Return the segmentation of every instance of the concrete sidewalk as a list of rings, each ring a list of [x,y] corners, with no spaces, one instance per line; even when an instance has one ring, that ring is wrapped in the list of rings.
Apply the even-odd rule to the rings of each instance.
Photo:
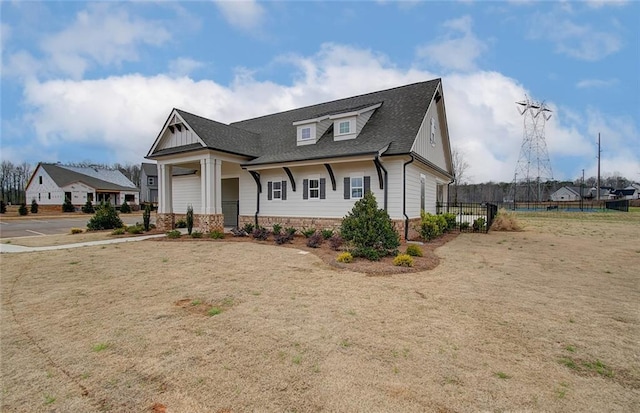
[[[108,240],[92,241],[54,246],[32,247],[0,243],[0,253],[20,253],[44,251],[61,250],[73,248],[111,244],[140,241],[153,238],[165,237],[167,234],[157,234],[155,235],[150,235],[137,237],[121,238]]]

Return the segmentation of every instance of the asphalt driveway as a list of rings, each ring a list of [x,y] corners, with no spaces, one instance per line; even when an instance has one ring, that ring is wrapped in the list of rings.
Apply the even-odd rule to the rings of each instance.
[[[4,220],[0,221],[0,238],[8,238],[29,236],[52,235],[69,233],[70,229],[75,227],[80,228],[86,228],[87,223],[91,215],[86,216],[63,218],[55,217],[31,218]],[[142,218],[139,214],[131,215],[121,214],[120,217],[127,226],[138,222],[142,222]]]

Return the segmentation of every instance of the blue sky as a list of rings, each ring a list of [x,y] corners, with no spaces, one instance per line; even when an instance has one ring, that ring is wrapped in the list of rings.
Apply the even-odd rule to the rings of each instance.
[[[554,112],[544,132],[555,179],[573,179],[596,174],[597,135],[602,135],[602,174],[619,174],[640,182],[640,3],[620,1],[548,2],[513,1],[509,2],[452,1],[446,2],[253,2],[11,2],[0,2],[2,55],[1,159],[16,162],[52,161],[114,163],[141,162],[174,106],[224,123],[438,77],[442,77],[451,140],[470,165],[466,175],[469,182],[512,181],[523,137],[523,121],[514,104],[526,97],[545,102]]]

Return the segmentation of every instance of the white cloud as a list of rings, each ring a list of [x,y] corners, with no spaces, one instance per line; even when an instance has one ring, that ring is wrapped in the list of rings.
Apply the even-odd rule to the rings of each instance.
[[[435,74],[422,70],[397,68],[384,56],[371,51],[338,44],[325,44],[316,54],[307,56],[283,56],[275,64],[295,65],[299,73],[290,85],[256,80],[249,69],[240,69],[231,85],[223,85],[207,80],[196,81],[186,77],[127,75],[94,80],[56,80],[27,82],[25,90],[25,105],[30,113],[25,123],[33,125],[40,147],[53,152],[61,144],[101,145],[115,153],[119,162],[139,162],[149,149],[171,109],[176,107],[226,123],[288,109],[434,78]],[[512,179],[523,136],[523,122],[514,102],[522,100],[529,91],[515,80],[495,72],[459,73],[444,77],[444,91],[452,145],[460,148],[470,166],[468,174],[475,182],[492,181],[508,181]],[[552,164],[558,155],[568,155],[592,160],[592,131],[599,129],[606,138],[605,154],[624,158],[615,169],[628,176],[638,172],[630,169],[640,156],[637,131],[632,120],[607,117],[593,109],[584,114],[557,107],[550,102],[554,117],[547,124],[546,137]],[[584,124],[589,125],[586,137],[582,129]]]
[[[612,79],[605,80],[601,79],[584,79],[580,81],[576,84],[576,87],[581,89],[594,88],[601,88],[610,87],[618,83],[618,79]]]
[[[11,37],[12,29],[11,31],[11,26],[5,23],[0,23],[0,48],[4,49],[7,42]]]
[[[486,44],[475,36],[471,29],[472,25],[472,21],[471,17],[467,15],[460,18],[447,21],[443,23],[443,27],[449,30],[446,35],[428,44],[418,47],[417,52],[418,57],[426,59],[430,62],[438,64],[445,69],[449,69],[459,71],[469,71],[476,68],[476,61],[488,48]]]
[[[255,0],[218,0],[214,2],[229,24],[241,30],[248,31],[252,31],[259,28],[263,21],[265,14],[264,8]]]
[[[587,4],[590,8],[599,9],[603,7],[610,6],[624,6],[629,3],[628,2],[627,0],[587,0],[586,2]]]
[[[74,78],[81,78],[86,70],[93,64],[105,65],[118,65],[125,61],[134,61],[139,59],[138,49],[141,44],[158,46],[170,39],[170,33],[157,22],[144,20],[130,16],[124,8],[106,3],[91,4],[88,9],[80,12],[76,16],[74,23],[62,31],[43,40],[41,46],[48,56],[48,65]]]
[[[616,52],[622,48],[622,43],[618,34],[611,31],[602,30],[602,25],[598,28],[585,24],[581,25],[565,18],[560,18],[551,13],[547,14],[540,14],[534,17],[532,21],[532,27],[529,33],[530,37],[536,39],[545,39],[554,43],[556,52],[581,60],[592,61],[596,61]]]
[[[168,67],[170,74],[177,77],[190,75],[194,71],[203,67],[205,63],[189,58],[182,57],[170,61]]]

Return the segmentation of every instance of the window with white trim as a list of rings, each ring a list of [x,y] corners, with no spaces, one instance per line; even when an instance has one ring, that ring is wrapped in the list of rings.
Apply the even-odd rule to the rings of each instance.
[[[311,139],[311,129],[310,127],[306,127],[301,129],[301,139],[304,140]]]
[[[351,177],[351,198],[362,198],[364,193],[364,181],[362,176],[358,176],[360,177]]]
[[[282,192],[281,181],[274,181],[272,184],[272,199],[281,199]]]
[[[350,133],[350,121],[341,121],[343,122],[339,122],[339,134],[346,134]]]
[[[318,179],[309,179],[308,184],[308,195],[309,199],[319,199],[320,197],[320,180]]]

